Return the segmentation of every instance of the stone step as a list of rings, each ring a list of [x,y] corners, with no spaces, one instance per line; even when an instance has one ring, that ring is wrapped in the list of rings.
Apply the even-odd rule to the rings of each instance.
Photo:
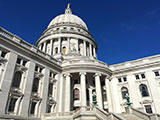
[[[140,118],[133,114],[118,114],[127,120],[145,120],[141,118]]]

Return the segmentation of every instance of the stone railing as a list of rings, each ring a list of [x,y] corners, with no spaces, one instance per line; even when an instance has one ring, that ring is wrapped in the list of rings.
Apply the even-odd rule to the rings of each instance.
[[[47,113],[43,114],[43,117],[47,118],[48,117],[54,117],[67,116],[71,116],[76,112],[62,112],[58,113]]]
[[[64,65],[65,66],[72,64],[72,65],[79,64],[86,64],[90,65],[88,64],[95,65],[96,65],[104,67],[108,67],[108,64],[101,62],[103,61],[94,60],[90,59],[89,61],[89,59],[87,60],[81,59],[83,60],[73,60],[65,62]]]
[[[105,120],[110,120],[110,114],[106,112],[98,107],[94,107],[94,109],[93,109],[96,115],[97,116],[102,119]]]
[[[111,119],[109,120],[127,120],[123,118],[119,115],[115,113],[111,113]]]
[[[20,45],[18,46],[20,46],[29,50],[37,55],[41,56],[42,57],[52,61],[53,62],[57,64],[58,63],[59,63],[56,59],[40,50],[36,47],[30,44],[23,40],[19,37],[15,35],[0,27],[0,35],[2,35],[2,36],[7,38],[13,41],[15,43]]]
[[[158,114],[148,114],[134,108],[131,109],[132,113],[133,114],[139,117],[140,118],[144,119],[145,120],[160,120],[160,115]]]
[[[113,65],[108,66],[113,70],[116,70],[126,68],[142,66],[144,65],[144,67],[147,63],[149,65],[153,63],[160,63],[160,55],[154,55],[156,56],[152,56],[139,59],[131,61],[126,62]]]

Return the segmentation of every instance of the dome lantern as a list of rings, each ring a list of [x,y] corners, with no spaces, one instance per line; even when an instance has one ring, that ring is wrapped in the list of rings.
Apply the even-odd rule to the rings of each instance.
[[[65,10],[65,14],[72,14],[72,10],[70,8],[70,3],[68,3],[67,8]]]

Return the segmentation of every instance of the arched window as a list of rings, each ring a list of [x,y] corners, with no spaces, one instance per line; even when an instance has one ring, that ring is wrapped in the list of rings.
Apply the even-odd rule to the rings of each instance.
[[[12,87],[16,87],[19,88],[20,86],[22,75],[22,73],[18,71],[16,73],[15,71],[14,77],[12,83]]]
[[[128,89],[126,87],[122,87],[121,90],[122,95],[122,99],[125,99],[126,94],[130,94],[128,93]]]
[[[79,89],[75,88],[74,91],[74,100],[79,100]]]
[[[62,52],[63,55],[67,54],[66,53],[66,47],[63,47]]]
[[[145,84],[141,84],[139,87],[142,97],[144,97],[149,96],[148,89],[146,85]]]
[[[59,53],[58,52],[58,48],[56,46],[55,50],[55,54]]]
[[[35,78],[33,82],[32,91],[32,92],[36,92],[37,94],[38,90],[39,84],[39,79],[37,78]]]

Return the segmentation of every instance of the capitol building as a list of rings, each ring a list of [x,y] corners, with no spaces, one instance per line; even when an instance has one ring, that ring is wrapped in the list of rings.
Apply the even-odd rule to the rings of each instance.
[[[79,17],[73,14],[69,4],[65,11],[65,13],[58,16],[53,19],[37,41],[35,46],[28,43],[17,36],[0,27],[0,120],[160,120],[160,55],[151,56],[144,58],[117,64],[109,65],[97,59],[97,50],[98,46],[96,41],[92,36],[83,20]]]

